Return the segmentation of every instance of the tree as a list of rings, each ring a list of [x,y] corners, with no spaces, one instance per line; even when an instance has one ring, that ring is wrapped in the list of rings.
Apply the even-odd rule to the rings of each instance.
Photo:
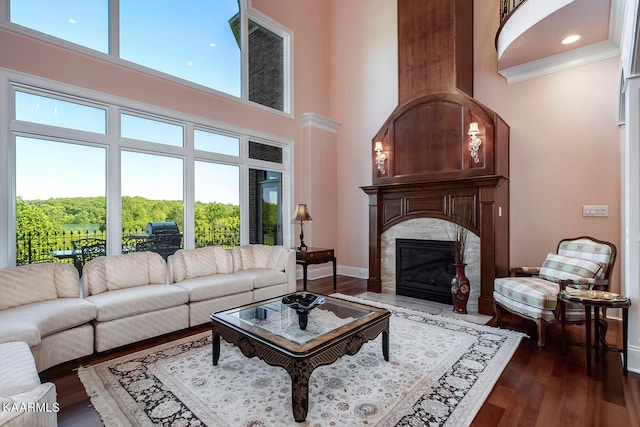
[[[52,223],[48,217],[37,205],[23,201],[21,197],[17,197],[16,202],[16,222],[17,244],[17,252],[16,257],[18,264],[25,264],[37,261],[45,261],[52,260],[50,253],[50,247],[56,239],[63,232],[61,225]]]

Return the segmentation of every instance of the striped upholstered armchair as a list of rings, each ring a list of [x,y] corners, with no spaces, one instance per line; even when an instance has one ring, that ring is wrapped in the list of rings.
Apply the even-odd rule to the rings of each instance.
[[[556,254],[549,253],[541,267],[520,267],[511,269],[511,277],[495,278],[493,296],[496,321],[500,323],[501,309],[536,322],[538,335],[538,345],[541,349],[545,344],[545,328],[547,324],[561,322],[557,293],[566,286],[581,287],[591,289],[608,290],[612,271],[616,256],[616,245],[585,236],[574,238],[564,239],[559,242]],[[583,323],[585,319],[584,308],[576,304],[566,304],[566,320],[570,323]]]

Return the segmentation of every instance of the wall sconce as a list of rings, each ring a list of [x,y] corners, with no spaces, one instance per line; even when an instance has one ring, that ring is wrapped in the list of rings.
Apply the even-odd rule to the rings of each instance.
[[[478,152],[482,142],[481,138],[478,136],[480,132],[477,122],[471,122],[469,128],[468,135],[470,136],[469,147],[474,163],[479,163],[479,157]]]
[[[384,164],[387,158],[386,154],[382,153],[383,148],[381,140],[374,143],[376,144],[375,145],[374,150],[376,153],[376,157],[375,159],[377,168],[382,176],[383,175],[385,174],[385,168]]]
[[[312,220],[306,205],[302,203],[297,205],[296,209],[296,213],[293,221],[300,221],[300,241],[296,249],[299,251],[306,251],[308,248],[304,241],[304,237],[303,226],[305,221],[309,222],[313,221]]]

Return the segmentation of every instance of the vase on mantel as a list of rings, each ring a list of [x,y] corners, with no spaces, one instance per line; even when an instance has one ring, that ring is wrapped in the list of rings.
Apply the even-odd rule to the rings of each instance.
[[[451,288],[453,303],[453,311],[457,313],[467,314],[467,302],[469,298],[470,288],[470,283],[465,274],[465,270],[466,264],[454,264],[456,271],[456,275],[451,281]]]

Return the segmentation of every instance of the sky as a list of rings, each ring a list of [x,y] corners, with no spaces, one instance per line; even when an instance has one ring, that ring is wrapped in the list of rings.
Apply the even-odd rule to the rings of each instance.
[[[120,0],[120,54],[122,58],[240,97],[240,51],[228,21],[239,12],[237,0],[192,0],[188,1],[156,0],[152,2],[139,0]],[[106,149],[23,137],[16,137],[16,166],[17,195],[29,200],[56,197],[88,197],[105,195]],[[103,52],[108,53],[108,0],[10,0],[10,21]],[[179,200],[183,198],[183,159],[122,151],[121,156],[122,195],[140,196],[152,199]],[[106,132],[106,110],[18,92],[16,100],[16,119],[102,134]],[[195,165],[195,201],[239,204],[239,167],[200,162]],[[122,136],[177,146],[183,146],[183,127],[122,115]],[[195,148],[238,156],[238,139],[196,130]]]

